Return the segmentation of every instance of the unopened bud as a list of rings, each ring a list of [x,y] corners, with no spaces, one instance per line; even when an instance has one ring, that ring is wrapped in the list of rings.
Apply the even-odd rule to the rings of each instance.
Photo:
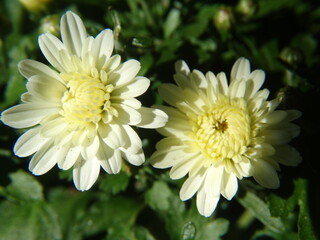
[[[239,1],[236,8],[237,12],[238,12],[245,17],[249,17],[253,15],[256,10],[256,3],[252,0],[239,0]]]
[[[53,0],[19,0],[22,5],[30,12],[35,13],[46,11],[48,4]]]
[[[50,15],[48,16],[47,16],[41,20],[40,32],[43,33],[50,33],[56,36],[59,36],[60,32],[60,24],[59,26],[60,17],[57,15]]]
[[[214,22],[214,24],[218,30],[224,31],[230,29],[234,21],[234,16],[231,8],[229,7],[219,7],[219,8],[215,13],[213,18]]]

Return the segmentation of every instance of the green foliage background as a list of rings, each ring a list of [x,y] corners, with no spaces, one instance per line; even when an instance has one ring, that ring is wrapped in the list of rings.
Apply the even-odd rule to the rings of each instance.
[[[297,168],[283,167],[280,173],[281,187],[277,190],[262,189],[251,179],[242,179],[235,199],[228,201],[222,198],[214,214],[209,219],[198,215],[194,199],[186,202],[180,201],[178,194],[182,181],[170,181],[167,171],[154,169],[148,164],[148,158],[154,150],[154,145],[161,137],[153,130],[137,130],[142,138],[147,159],[142,168],[125,165],[119,175],[108,175],[103,172],[92,189],[86,192],[78,192],[73,185],[70,171],[61,172],[55,168],[43,176],[35,177],[27,171],[28,159],[19,159],[11,152],[15,141],[21,132],[0,124],[0,240],[40,240],[63,239],[67,240],[94,239],[121,240],[188,240],[249,239],[310,240],[317,239],[320,227],[319,217],[320,213],[318,151],[320,128],[317,116],[319,109],[319,78],[320,60],[319,47],[320,25],[320,1],[288,0],[236,0],[232,1],[152,0],[66,0],[54,1],[40,12],[29,12],[16,0],[2,0],[0,4],[0,105],[1,111],[19,102],[20,94],[25,91],[25,81],[18,72],[17,63],[21,60],[29,58],[47,63],[42,55],[37,43],[37,36],[42,33],[45,20],[57,24],[61,15],[68,10],[76,12],[84,21],[89,33],[94,36],[105,28],[114,29],[116,36],[116,51],[125,59],[136,58],[143,64],[139,75],[146,75],[152,82],[149,91],[139,99],[147,106],[162,102],[155,89],[163,82],[173,82],[174,61],[184,59],[191,67],[205,72],[211,70],[216,73],[224,70],[228,75],[234,61],[241,55],[251,60],[252,68],[265,69],[267,77],[265,86],[271,90],[273,96],[280,94],[284,96],[283,109],[296,108],[304,113],[297,122],[301,127],[301,135],[291,143],[302,153],[303,161]],[[229,23],[217,23],[216,17],[220,9],[231,19]]]

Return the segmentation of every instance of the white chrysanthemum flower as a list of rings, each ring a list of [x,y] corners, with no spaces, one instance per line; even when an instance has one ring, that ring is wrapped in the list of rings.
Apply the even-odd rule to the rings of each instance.
[[[78,190],[88,190],[95,182],[99,174],[100,166],[107,172],[115,174],[120,171],[123,158],[133,165],[141,165],[145,160],[142,148],[141,140],[131,126],[150,128],[163,127],[167,119],[167,115],[160,110],[142,107],[140,101],[134,98],[146,92],[150,82],[148,78],[135,76],[140,69],[140,63],[134,59],[121,63],[119,55],[111,56],[114,47],[113,32],[109,29],[104,30],[95,38],[88,36],[82,20],[75,14],[69,11],[61,19],[61,30],[62,42],[54,36],[48,33],[39,36],[39,45],[44,55],[56,70],[34,60],[24,60],[18,66],[22,75],[28,79],[27,86],[28,91],[20,97],[23,103],[2,112],[1,120],[6,124],[15,128],[30,128],[17,141],[14,148],[14,153],[22,158],[34,154],[28,168],[36,175],[44,174],[56,164],[64,171],[73,167],[73,180]]]
[[[220,198],[220,194],[229,200],[235,195],[238,185],[237,179],[253,176],[258,183],[267,188],[276,188],[280,185],[277,173],[279,169],[279,163],[290,166],[296,166],[301,160],[299,153],[293,148],[288,145],[289,141],[299,134],[299,127],[290,122],[299,117],[300,113],[295,110],[275,110],[280,102],[278,98],[267,102],[269,93],[267,89],[259,90],[265,80],[265,73],[261,70],[250,71],[250,64],[247,59],[239,58],[232,67],[230,85],[228,85],[225,73],[220,73],[216,76],[210,71],[205,76],[198,70],[190,71],[185,62],[177,62],[174,78],[178,86],[171,84],[163,84],[159,89],[160,94],[167,103],[174,107],[159,107],[168,114],[169,119],[165,127],[157,130],[166,137],[157,144],[157,151],[152,155],[151,160],[152,165],[157,168],[171,168],[170,173],[171,179],[179,179],[188,174],[188,178],[184,183],[180,191],[180,199],[185,200],[189,199],[197,192],[197,207],[201,215],[210,216],[213,212]]]

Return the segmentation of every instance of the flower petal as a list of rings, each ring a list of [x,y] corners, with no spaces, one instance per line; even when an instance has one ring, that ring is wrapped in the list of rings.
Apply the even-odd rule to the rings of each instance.
[[[112,104],[112,106],[116,109],[119,114],[119,118],[118,116],[117,120],[124,124],[135,125],[141,122],[141,114],[135,109],[125,105],[119,104]]]
[[[129,151],[132,153],[136,153],[142,149],[142,143],[140,138],[138,134],[130,126],[126,125],[123,125],[120,127],[124,129],[121,132],[123,136],[124,141],[124,145],[121,147],[127,150],[125,151]]]
[[[25,157],[30,155],[34,153],[40,149],[49,139],[47,138],[42,137],[39,133],[41,128],[41,126],[37,126],[37,127],[32,128],[19,137],[15,144],[14,148],[14,152],[17,156],[21,157]]]
[[[58,112],[60,108],[55,106],[50,106],[49,104],[39,103],[27,103],[25,104],[20,104],[12,107],[2,112],[1,117],[1,121],[7,125],[16,128],[25,128],[33,126],[37,124],[45,117],[54,113]]]
[[[133,81],[128,83],[128,84],[120,86],[119,88],[115,88],[115,89],[112,93],[111,100],[113,97],[114,96],[124,98],[136,97],[139,96],[145,92],[148,88],[150,84],[150,80],[144,77],[136,77]]]
[[[176,161],[170,171],[169,175],[171,179],[179,179],[185,176],[192,168],[196,163],[200,156],[199,153],[192,153],[194,154],[190,154],[183,156],[185,157],[180,160]]]
[[[67,89],[62,83],[52,78],[49,78],[38,75],[33,75],[35,76],[30,77],[28,82],[27,85],[28,92],[32,95],[46,101],[54,103],[61,103],[61,99],[64,93]]]
[[[61,72],[66,72],[66,68],[62,63],[60,56],[60,51],[63,50],[67,51],[67,50],[64,44],[56,37],[49,33],[44,33],[46,34],[42,34],[39,38],[39,45],[42,52],[51,65]]]
[[[255,159],[251,161],[254,170],[253,172],[253,176],[256,181],[261,185],[264,187],[269,188],[278,188],[280,184],[277,172],[276,171],[272,166],[272,165],[262,159]]]
[[[96,181],[98,177],[100,170],[100,165],[99,161],[95,159],[85,160],[81,158],[75,163],[73,170],[73,180],[75,185],[77,189],[81,191],[85,191],[91,188],[92,186]]]
[[[145,156],[143,152],[142,147],[137,153],[133,153],[129,151],[123,151],[124,158],[130,163],[135,166],[139,166],[143,164],[145,160]]]
[[[213,196],[215,197],[210,196],[205,192],[204,187],[201,187],[197,194],[197,197],[196,202],[197,208],[200,214],[206,217],[207,217],[211,216],[216,207],[218,202],[219,202],[220,196]]]
[[[120,172],[122,164],[122,159],[120,150],[116,149],[118,150],[114,150],[114,151],[110,158],[106,160],[102,160],[101,162],[101,166],[105,169],[104,170],[110,174],[116,174]]]
[[[231,71],[231,82],[236,80],[237,81],[248,77],[250,73],[250,62],[246,59],[242,57],[238,59],[234,64]]]
[[[56,158],[58,151],[58,146],[54,146],[52,141],[48,141],[40,148],[32,158],[29,164],[29,170],[35,175],[41,175],[49,171],[57,162],[57,158]]]
[[[186,62],[181,60],[180,60],[176,62],[175,65],[175,69],[176,73],[186,75],[184,76],[188,76],[190,74],[190,70]]]
[[[81,56],[82,47],[83,43],[87,36],[86,30],[84,25],[80,17],[69,10],[67,13],[62,16],[61,21],[60,27],[61,29],[61,36],[62,40],[69,52],[69,54],[80,56]]]
[[[260,89],[264,82],[265,78],[265,72],[261,70],[255,70],[249,74],[247,82],[247,85],[245,98],[248,99],[254,96],[259,89]]]
[[[143,128],[156,128],[163,127],[166,123],[168,119],[168,115],[164,112],[161,110],[153,108],[148,108],[142,107],[137,111],[141,114],[142,118],[141,122],[135,126],[137,126]]]
[[[51,69],[51,68],[44,64],[35,60],[27,59],[19,62],[18,67],[20,73],[27,79],[34,75],[38,75],[41,76],[46,79],[54,79],[62,83],[64,83],[57,72]]]
[[[110,74],[109,78],[109,82],[115,86],[115,87],[119,87],[127,84],[133,80],[139,71],[141,67],[139,62],[136,60],[132,59],[123,63],[116,69]]]
[[[297,166],[302,160],[302,158],[299,152],[294,148],[287,144],[283,144],[285,145],[276,146],[275,148],[276,152],[275,155],[272,156],[276,161],[284,165],[289,166]]]
[[[60,158],[60,160],[58,162],[58,167],[63,170],[67,170],[71,168],[77,161],[81,159],[80,155],[81,151],[81,146],[74,146],[72,147],[68,146],[70,147],[66,149],[68,150],[65,157],[66,158]]]
[[[195,176],[190,177],[184,182],[180,191],[180,199],[183,201],[190,199],[199,189],[203,182],[205,178],[205,171],[206,170],[202,169],[199,174],[193,175]]]
[[[99,34],[94,40],[92,48],[92,55],[94,56],[97,69],[102,69],[102,68],[106,62],[110,57],[113,51],[114,45],[114,38],[112,30],[108,29],[106,29],[99,33]]]
[[[224,172],[221,187],[221,193],[226,199],[231,200],[236,193],[238,188],[238,182],[236,176],[232,173],[227,173],[225,170]]]

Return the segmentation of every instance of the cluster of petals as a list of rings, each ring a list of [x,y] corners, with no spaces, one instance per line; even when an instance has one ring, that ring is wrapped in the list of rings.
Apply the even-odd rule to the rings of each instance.
[[[185,62],[181,61],[176,63],[176,73],[173,77],[177,85],[168,83],[160,86],[159,92],[162,97],[170,106],[157,106],[168,114],[168,122],[164,127],[156,130],[166,137],[158,142],[155,153],[151,157],[151,164],[158,169],[171,168],[169,175],[173,179],[180,179],[187,175],[180,191],[180,200],[188,200],[196,194],[196,204],[200,214],[207,217],[211,215],[216,207],[221,195],[230,201],[236,193],[238,188],[238,181],[245,177],[252,177],[262,186],[268,188],[276,188],[280,185],[277,171],[281,170],[279,164],[290,166],[296,166],[301,160],[299,153],[292,147],[288,143],[299,134],[299,127],[291,122],[300,116],[300,112],[296,110],[276,110],[281,101],[279,97],[268,101],[269,91],[266,89],[260,90],[265,80],[265,73],[261,70],[255,70],[251,72],[249,60],[240,57],[232,67],[229,84],[226,75],[222,72],[216,75],[211,72],[204,74],[197,70],[191,71]]]
[[[122,63],[119,55],[112,55],[114,47],[114,39],[113,32],[109,29],[104,30],[95,37],[88,36],[84,25],[79,16],[70,11],[62,16],[60,25],[62,41],[50,33],[42,34],[39,38],[40,49],[53,68],[34,60],[25,60],[19,63],[19,71],[27,80],[27,92],[22,95],[21,99],[22,103],[2,112],[1,121],[7,125],[16,128],[26,128],[27,130],[17,141],[14,147],[14,151],[17,156],[24,157],[33,155],[29,164],[30,171],[36,175],[44,174],[57,164],[59,168],[65,170],[73,168],[73,180],[78,190],[88,190],[97,180],[101,166],[107,173],[116,174],[121,170],[122,158],[136,166],[141,165],[145,160],[141,140],[132,126],[147,128],[156,128],[164,126],[167,120],[167,115],[161,110],[143,107],[136,97],[144,93],[150,85],[150,80],[144,77],[137,76],[140,69],[140,63],[134,59]]]

